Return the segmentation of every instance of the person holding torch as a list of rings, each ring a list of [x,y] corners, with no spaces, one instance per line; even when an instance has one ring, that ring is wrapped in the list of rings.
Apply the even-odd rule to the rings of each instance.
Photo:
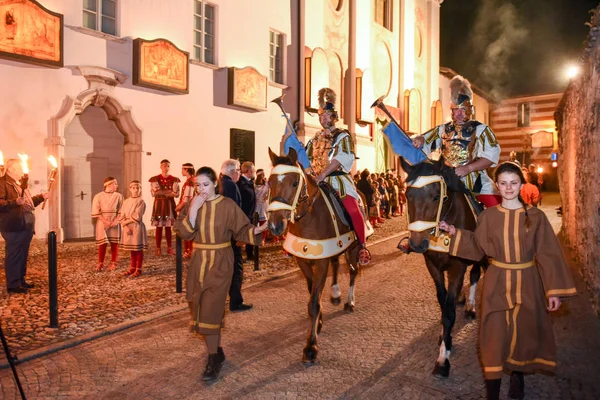
[[[8,293],[25,293],[35,286],[25,281],[28,255],[30,245],[34,232],[35,222],[34,209],[50,196],[48,191],[33,197],[27,187],[26,179],[28,172],[26,156],[22,156],[22,160],[14,159],[8,159],[5,164],[6,174],[0,178],[0,233],[5,241],[5,260],[4,264],[6,276],[6,284]]]

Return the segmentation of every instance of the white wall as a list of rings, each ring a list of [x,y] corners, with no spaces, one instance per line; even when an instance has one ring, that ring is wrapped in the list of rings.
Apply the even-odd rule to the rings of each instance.
[[[256,168],[270,168],[267,146],[277,150],[286,124],[278,107],[269,103],[266,112],[245,111],[215,104],[227,103],[226,71],[190,63],[189,70],[189,94],[179,95],[132,86],[132,39],[139,38],[149,39],[166,38],[185,51],[193,53],[193,2],[189,0],[120,0],[118,8],[118,34],[126,40],[101,38],[81,32],[83,2],[79,0],[40,0],[46,8],[64,15],[64,68],[55,69],[4,60],[0,60],[0,74],[3,92],[11,95],[0,97],[0,147],[6,158],[16,157],[17,152],[30,154],[31,192],[38,193],[46,187],[48,170],[46,158],[49,154],[44,142],[48,135],[48,120],[60,110],[66,96],[74,98],[89,86],[76,67],[90,65],[115,69],[127,75],[127,81],[114,89],[114,95],[122,105],[130,108],[134,119],[142,131],[143,151],[151,153],[142,157],[142,182],[159,173],[159,161],[164,158],[171,159],[173,175],[179,176],[181,163],[192,162],[197,167],[208,165],[218,170],[222,161],[229,158],[229,144],[230,127],[255,131]],[[219,68],[253,66],[266,77],[269,73],[269,27],[286,34],[287,46],[292,42],[290,2],[265,0],[251,1],[217,0],[210,3],[217,5],[217,60]],[[37,234],[42,237],[48,229],[48,209],[36,211],[38,221]],[[267,101],[282,94],[282,85],[269,85]],[[144,198],[149,206],[152,201],[147,186],[144,190]],[[127,184],[121,184],[122,190],[126,190]]]

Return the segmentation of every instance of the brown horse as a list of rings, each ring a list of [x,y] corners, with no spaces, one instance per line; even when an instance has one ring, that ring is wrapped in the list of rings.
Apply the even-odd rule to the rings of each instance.
[[[438,161],[425,161],[413,166],[400,157],[401,166],[408,175],[406,181],[408,185],[406,192],[409,218],[409,244],[412,250],[424,255],[427,268],[434,281],[438,300],[442,314],[442,333],[439,344],[440,352],[432,373],[439,377],[448,377],[450,368],[449,357],[452,347],[451,331],[455,323],[457,299],[461,293],[466,269],[472,262],[450,255],[446,252],[430,250],[432,234],[438,234],[438,223],[443,220],[459,228],[474,231],[476,227],[476,219],[464,194],[465,188],[453,169],[446,167],[442,159]],[[465,313],[467,317],[475,318],[475,288],[480,276],[481,268],[487,265],[483,261],[472,266],[470,277],[470,294]],[[448,276],[448,289],[445,284],[445,271]]]
[[[315,363],[318,354],[317,337],[323,323],[321,307],[321,298],[327,277],[330,261],[333,268],[333,281],[331,302],[336,305],[340,303],[340,291],[336,281],[339,264],[338,256],[344,253],[350,269],[350,285],[347,302],[344,307],[346,311],[354,311],[354,285],[359,266],[358,255],[360,248],[353,232],[336,218],[332,219],[329,206],[324,198],[323,193],[312,177],[304,172],[297,162],[297,153],[291,148],[287,156],[278,156],[269,149],[269,153],[273,167],[269,180],[268,226],[273,235],[280,235],[287,230],[284,248],[294,256],[300,269],[305,277],[310,295],[308,310],[311,321],[310,328],[302,359],[304,363]]]

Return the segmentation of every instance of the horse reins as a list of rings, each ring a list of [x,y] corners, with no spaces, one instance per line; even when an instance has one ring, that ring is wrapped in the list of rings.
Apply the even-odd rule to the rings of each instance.
[[[306,179],[304,172],[300,167],[280,164],[274,167],[271,172],[271,175],[277,175],[279,180],[283,180],[279,176],[292,173],[300,174],[300,181],[296,189],[292,203],[281,197],[270,198],[270,190],[269,193],[267,212],[282,210],[286,210],[291,212],[290,217],[290,222],[293,223],[299,220],[306,215],[314,203],[319,193],[318,189],[313,196],[307,194],[301,197],[302,191],[307,188]],[[311,196],[312,200],[303,213],[297,216],[297,209],[299,205],[309,201]]]
[[[430,176],[422,176],[409,183],[407,187],[421,188],[434,183],[440,183],[440,196],[437,214],[436,221],[425,221],[419,220],[410,222],[410,216],[407,212],[407,216],[409,223],[407,229],[414,232],[421,232],[430,229],[435,229],[435,236],[439,236],[439,223],[444,202],[447,198],[447,186],[445,181],[442,176],[436,175]]]

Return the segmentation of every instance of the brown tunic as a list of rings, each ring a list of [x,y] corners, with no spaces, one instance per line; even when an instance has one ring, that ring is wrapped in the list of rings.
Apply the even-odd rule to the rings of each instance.
[[[234,261],[234,256],[231,244],[231,239],[254,245],[261,242],[262,234],[257,235],[253,234],[254,227],[238,205],[232,200],[221,195],[218,198],[207,202],[199,209],[194,227],[188,221],[188,205],[183,209],[175,222],[174,229],[183,240],[193,240],[194,250],[191,257],[187,277],[187,299],[191,304],[193,330],[202,334],[218,334],[224,314],[226,300],[232,280]]]
[[[508,210],[499,205],[485,210],[479,217],[476,231],[458,230],[450,245],[450,254],[472,260],[479,260],[486,256],[491,260],[485,276],[482,299],[482,316],[480,334],[480,347],[485,379],[500,379],[504,369],[529,373],[539,371],[554,372],[556,365],[556,350],[551,319],[547,309],[547,298],[552,296],[565,297],[577,295],[572,277],[559,243],[545,214],[536,208],[527,208],[531,225],[528,230],[525,226],[525,209]]]

